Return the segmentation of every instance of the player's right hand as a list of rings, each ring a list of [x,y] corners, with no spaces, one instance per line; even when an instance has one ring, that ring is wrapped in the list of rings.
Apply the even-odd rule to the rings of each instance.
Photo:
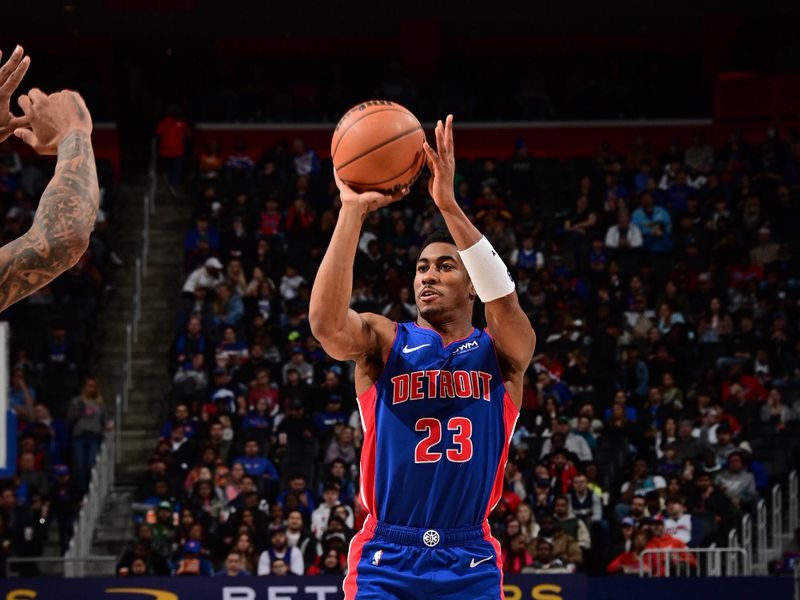
[[[28,122],[28,128],[19,128],[14,131],[15,135],[34,149],[38,154],[53,155],[57,154],[59,142],[71,131],[81,131],[91,135],[92,129],[92,119],[84,101],[77,92],[66,90],[47,95],[37,88],[32,88],[28,94],[20,97],[18,102]]]
[[[14,116],[10,110],[10,99],[27,71],[30,64],[30,58],[24,55],[24,50],[18,45],[5,64],[0,67],[0,142],[5,141],[16,128],[24,126],[27,122],[26,118]],[[0,60],[2,57],[2,52],[0,52]]]
[[[408,188],[404,188],[390,195],[374,191],[359,193],[351,188],[341,180],[334,168],[334,175],[335,181],[340,193],[340,198],[343,207],[352,207],[357,209],[364,214],[375,211],[401,199],[410,192]]]

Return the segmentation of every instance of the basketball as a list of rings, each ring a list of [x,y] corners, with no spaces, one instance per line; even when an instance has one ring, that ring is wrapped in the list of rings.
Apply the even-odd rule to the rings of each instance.
[[[341,180],[358,192],[371,190],[390,193],[411,185],[417,179],[425,164],[425,154],[422,147],[425,137],[420,121],[406,108],[394,102],[383,100],[372,100],[359,104],[348,110],[337,124],[331,143],[331,154],[334,166]]]

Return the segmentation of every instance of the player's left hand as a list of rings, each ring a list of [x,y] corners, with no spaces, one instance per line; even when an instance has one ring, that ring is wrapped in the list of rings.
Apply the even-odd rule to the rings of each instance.
[[[427,156],[427,161],[431,174],[428,186],[431,195],[436,205],[441,211],[457,206],[454,191],[455,163],[452,126],[453,115],[448,115],[444,124],[439,120],[435,129],[437,147],[435,151],[426,141],[422,144]]]
[[[15,117],[10,110],[10,101],[11,97],[26,73],[30,64],[30,58],[24,55],[24,49],[18,45],[11,56],[0,69],[0,142],[4,141],[13,133],[16,128],[27,126],[27,117]],[[0,61],[2,58],[2,52],[0,52]]]

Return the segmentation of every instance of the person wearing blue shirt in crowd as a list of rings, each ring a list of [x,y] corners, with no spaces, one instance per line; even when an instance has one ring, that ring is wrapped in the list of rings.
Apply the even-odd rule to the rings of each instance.
[[[216,367],[213,373],[214,377],[209,397],[211,402],[216,405],[217,409],[230,414],[235,414],[240,407],[244,405],[247,393],[247,389],[243,385],[232,382],[231,377],[227,370],[223,367]]]
[[[337,394],[332,394],[327,399],[324,409],[314,415],[314,424],[316,431],[324,436],[329,435],[337,423],[348,424],[349,415],[341,409],[342,401],[341,395]]]
[[[213,567],[207,558],[201,555],[202,547],[199,541],[191,539],[184,544],[183,553],[180,559],[176,561],[173,567],[174,574],[180,576],[210,576],[214,574]]]
[[[290,494],[296,496],[300,502],[297,508],[304,516],[308,520],[310,520],[311,514],[316,507],[316,502],[313,494],[308,490],[306,477],[300,473],[294,473],[289,480],[288,490],[283,491],[277,498],[278,505],[286,506],[286,499]]]
[[[244,317],[245,312],[243,302],[241,297],[233,292],[229,284],[223,283],[216,288],[216,293],[218,302],[221,307],[221,311],[213,317],[213,323],[215,327],[229,326],[236,328],[240,323]]]
[[[542,399],[551,396],[555,399],[558,406],[563,408],[572,400],[573,396],[567,385],[563,382],[558,380],[548,370],[541,370],[537,378]]]
[[[169,439],[171,435],[173,427],[178,424],[183,425],[186,438],[191,439],[195,435],[198,422],[197,417],[191,417],[189,412],[188,405],[181,403],[175,406],[173,418],[166,421],[163,425],[160,432],[161,438]]]
[[[260,454],[260,450],[258,440],[250,439],[245,442],[244,449],[244,455],[236,458],[234,462],[242,465],[246,473],[251,476],[266,479],[270,479],[273,481],[278,481],[279,477],[278,471],[272,462],[267,458]]]
[[[687,174],[683,171],[679,171],[674,182],[667,189],[664,196],[664,200],[668,209],[672,214],[679,215],[687,212],[689,198],[695,191],[687,184]]]
[[[644,246],[647,251],[654,254],[662,254],[670,252],[672,248],[672,222],[669,212],[660,206],[656,206],[652,196],[648,191],[641,195],[641,206],[634,211],[632,217],[632,222],[641,230],[644,237]]]
[[[195,228],[187,232],[184,238],[184,249],[187,254],[191,253],[196,250],[201,242],[206,242],[209,248],[212,252],[216,252],[220,246],[220,235],[214,227],[209,225],[209,217],[205,214],[200,214],[196,219],[196,224]]]
[[[192,366],[192,358],[197,354],[206,354],[208,348],[206,338],[202,331],[202,322],[198,317],[194,316],[187,321],[186,330],[177,337],[175,345],[175,354],[177,366],[189,370]]]
[[[224,568],[215,573],[215,576],[220,577],[227,577],[248,576],[252,574],[243,567],[243,560],[241,555],[235,551],[231,551],[226,555],[224,563]]]

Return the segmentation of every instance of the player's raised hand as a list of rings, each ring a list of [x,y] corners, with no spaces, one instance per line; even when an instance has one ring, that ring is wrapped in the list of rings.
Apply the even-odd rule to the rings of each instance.
[[[24,117],[16,117],[10,110],[10,99],[27,71],[30,64],[30,58],[24,55],[24,49],[18,45],[7,61],[0,68],[0,142],[4,141],[13,133],[15,129],[26,125],[28,120]],[[2,52],[0,52],[0,60],[2,60]]]
[[[361,193],[356,192],[340,179],[334,168],[334,175],[335,181],[340,193],[340,197],[343,207],[348,206],[354,207],[366,214],[384,207],[399,200],[403,197],[408,194],[408,188],[404,188],[391,195],[382,193],[375,191],[369,191]]]
[[[427,162],[432,175],[429,181],[429,192],[438,208],[444,210],[457,206],[454,191],[455,163],[452,122],[453,124],[453,115],[448,115],[444,124],[439,120],[435,129],[437,147],[435,151],[426,141],[422,144],[427,156]]]
[[[28,126],[18,128],[14,131],[15,135],[33,148],[38,154],[53,155],[57,154],[59,141],[71,131],[80,131],[90,135],[92,131],[92,119],[84,101],[77,92],[66,90],[47,95],[37,88],[33,88],[27,95],[20,96],[18,103],[28,121]]]

